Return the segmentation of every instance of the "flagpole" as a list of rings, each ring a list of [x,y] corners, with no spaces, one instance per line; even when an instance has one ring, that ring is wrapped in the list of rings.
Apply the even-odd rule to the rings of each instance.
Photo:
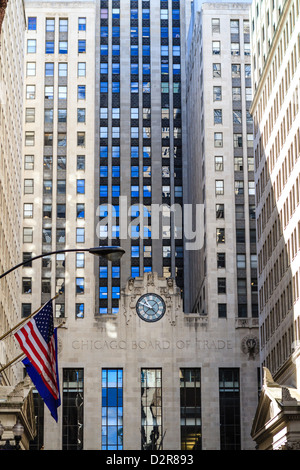
[[[24,353],[22,353],[16,357],[0,369],[0,374],[11,365],[15,362],[19,360],[21,357],[26,356]],[[61,323],[61,324],[57,326],[57,329],[63,326],[64,323]]]
[[[10,333],[20,326],[37,313],[49,302],[54,300],[60,295],[60,291],[59,293],[39,308],[31,314],[25,318],[20,322],[8,331],[2,336],[0,337],[0,341],[7,337]]]

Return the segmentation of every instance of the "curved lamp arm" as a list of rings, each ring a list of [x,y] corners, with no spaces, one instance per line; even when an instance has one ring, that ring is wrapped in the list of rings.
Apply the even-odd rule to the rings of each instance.
[[[0,279],[16,269],[20,267],[25,265],[30,262],[40,258],[55,254],[70,252],[88,252],[96,256],[100,256],[110,261],[116,261],[120,259],[126,251],[124,249],[118,246],[98,246],[100,247],[74,249],[65,249],[44,253],[31,258],[16,265],[4,273],[0,275]]]

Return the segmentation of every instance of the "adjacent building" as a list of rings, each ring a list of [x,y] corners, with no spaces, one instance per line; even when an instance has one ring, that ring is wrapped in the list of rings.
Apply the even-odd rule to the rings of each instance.
[[[3,273],[19,262],[21,251],[20,231],[21,227],[21,212],[20,195],[22,183],[21,176],[22,154],[22,133],[23,73],[23,38],[25,27],[25,17],[23,1],[9,2],[1,1],[0,6],[0,117],[0,205],[1,209],[0,232],[0,272]],[[15,272],[0,280],[0,337],[18,322],[20,307],[19,299],[20,283],[20,272]],[[14,342],[9,337],[0,343],[0,363],[5,364],[14,358],[17,354]],[[14,385],[18,379],[18,375],[15,369],[9,369],[2,374],[2,385]]]
[[[251,13],[252,47],[253,53],[252,68],[254,95],[251,111],[254,121],[254,144],[257,233],[260,346],[261,362],[265,372],[263,391],[253,427],[252,435],[261,449],[270,449],[299,448],[299,232],[299,164],[300,142],[299,120],[300,36],[299,1],[253,2]]]

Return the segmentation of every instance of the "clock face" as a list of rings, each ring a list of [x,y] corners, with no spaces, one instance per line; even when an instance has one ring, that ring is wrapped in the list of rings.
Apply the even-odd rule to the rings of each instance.
[[[155,322],[161,319],[165,313],[166,308],[164,300],[158,295],[149,293],[142,296],[138,299],[136,306],[136,310],[139,317],[145,321],[150,322]]]

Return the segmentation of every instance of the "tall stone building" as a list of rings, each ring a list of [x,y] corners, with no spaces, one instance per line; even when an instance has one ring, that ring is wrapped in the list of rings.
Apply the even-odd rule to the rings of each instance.
[[[256,415],[252,433],[259,447],[263,449],[276,449],[299,448],[299,303],[299,169],[300,137],[299,122],[300,34],[299,2],[287,0],[252,4],[251,26],[252,32],[254,98],[251,110],[254,120],[254,139],[258,262],[259,319],[261,353],[261,362],[264,369],[264,379],[261,399]]]

